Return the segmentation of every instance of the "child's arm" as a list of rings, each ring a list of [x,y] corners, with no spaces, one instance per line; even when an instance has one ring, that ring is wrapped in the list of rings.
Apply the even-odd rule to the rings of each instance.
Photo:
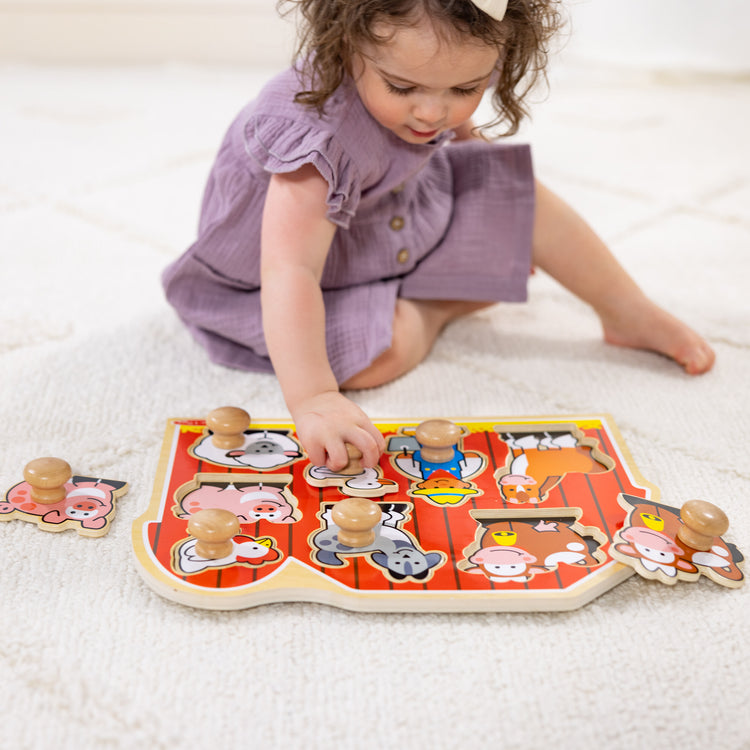
[[[311,164],[293,173],[272,176],[264,208],[261,241],[261,297],[265,337],[271,359],[299,437],[312,462],[336,470],[343,468],[347,462],[345,443],[351,443],[363,453],[363,464],[370,466],[376,464],[384,445],[382,436],[362,410],[339,392],[338,385],[328,362],[325,338],[325,309],[320,284],[323,268],[336,228],[326,217],[327,183]]]

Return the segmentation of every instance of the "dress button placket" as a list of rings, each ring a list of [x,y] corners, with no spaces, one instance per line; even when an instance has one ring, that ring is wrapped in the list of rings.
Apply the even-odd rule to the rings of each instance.
[[[399,215],[395,215],[390,219],[389,224],[390,228],[394,231],[399,232],[405,227],[405,219]],[[406,263],[409,259],[409,252],[408,248],[402,247],[399,250],[396,256],[398,263],[402,265]]]

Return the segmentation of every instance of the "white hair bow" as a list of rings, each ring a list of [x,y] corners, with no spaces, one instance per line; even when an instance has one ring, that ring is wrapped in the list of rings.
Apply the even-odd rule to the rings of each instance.
[[[494,19],[499,21],[503,19],[507,8],[508,0],[471,0],[473,4]]]

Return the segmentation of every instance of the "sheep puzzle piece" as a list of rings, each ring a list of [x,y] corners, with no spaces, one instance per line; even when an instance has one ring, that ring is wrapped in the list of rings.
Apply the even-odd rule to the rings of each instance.
[[[378,466],[364,469],[353,451],[347,468],[336,474],[309,462],[290,423],[274,421],[252,422],[245,411],[224,407],[203,419],[169,419],[150,506],[133,524],[133,547],[143,578],[159,594],[186,605],[211,609],[236,609],[283,601],[313,601],[361,611],[548,611],[578,608],[637,572],[649,572],[641,561],[651,552],[639,535],[622,534],[638,503],[660,509],[659,490],[640,476],[610,416],[539,417],[521,420],[477,419],[375,422],[387,442]],[[703,572],[719,583],[739,584],[741,556],[732,545],[722,545],[727,554],[717,554],[718,542],[694,562],[685,580]]]

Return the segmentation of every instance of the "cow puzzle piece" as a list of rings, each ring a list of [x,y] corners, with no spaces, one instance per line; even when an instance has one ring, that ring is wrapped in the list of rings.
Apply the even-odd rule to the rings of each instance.
[[[0,520],[6,521],[16,519],[36,523],[41,530],[56,532],[74,528],[81,536],[98,537],[107,533],[116,513],[116,500],[127,492],[128,485],[124,481],[85,476],[73,475],[69,462],[56,457],[43,457],[32,460],[24,468],[24,481],[15,485],[6,492],[4,501],[0,503]]]
[[[475,541],[464,550],[465,559],[458,564],[459,569],[472,574],[482,575],[495,584],[526,583],[536,576],[557,571],[560,565],[589,568],[596,568],[608,559],[602,548],[608,539],[598,527],[580,525],[582,513],[580,508],[526,509],[475,511],[470,513],[479,526]]]
[[[609,551],[612,557],[631,567],[642,577],[674,586],[678,580],[695,582],[702,574],[724,587],[737,588],[745,582],[741,566],[745,558],[734,544],[725,542],[721,536],[729,529],[728,519],[722,510],[707,501],[692,500],[685,503],[681,510],[622,493],[618,501],[628,512],[624,526],[616,534]]]

